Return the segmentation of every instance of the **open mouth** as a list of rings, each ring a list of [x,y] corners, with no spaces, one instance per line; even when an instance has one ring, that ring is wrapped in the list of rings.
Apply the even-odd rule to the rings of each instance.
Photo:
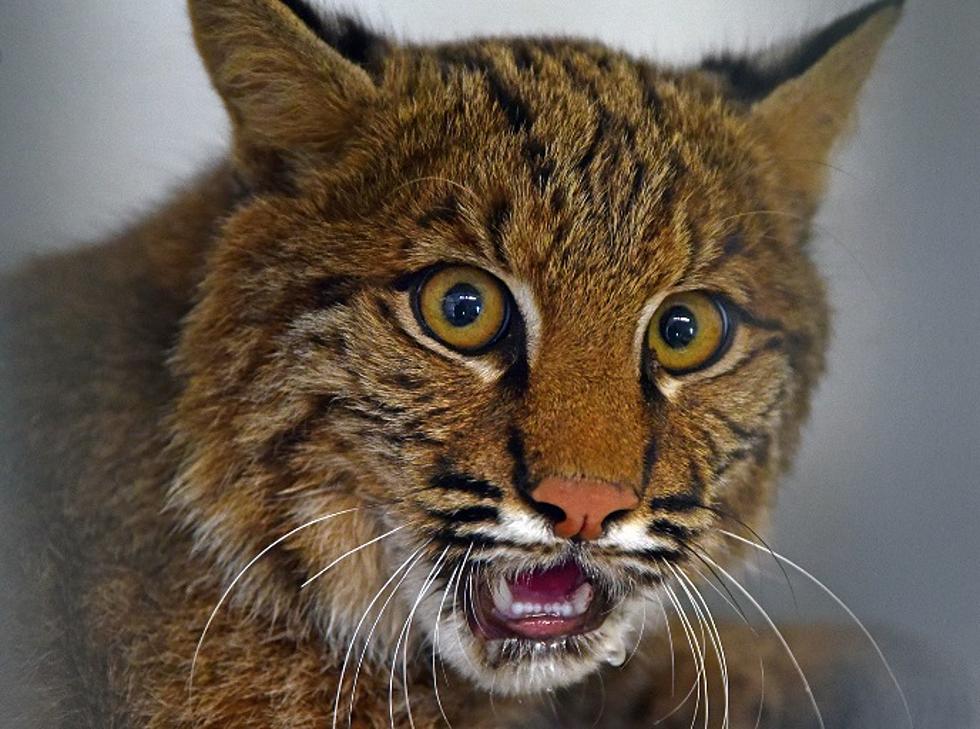
[[[511,639],[515,638],[539,642],[550,642],[590,632],[601,626],[607,615],[608,598],[603,590],[590,580],[577,562],[570,560],[554,566],[522,573],[514,577],[500,576],[480,582],[474,593],[470,624],[475,634],[486,640]]]

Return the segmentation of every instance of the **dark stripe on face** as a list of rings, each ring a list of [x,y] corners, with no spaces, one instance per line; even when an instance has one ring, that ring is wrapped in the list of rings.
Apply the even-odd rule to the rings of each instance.
[[[531,489],[531,485],[529,481],[529,471],[525,457],[525,452],[522,435],[517,427],[513,426],[510,430],[507,443],[507,451],[511,457],[513,466],[512,474],[513,484],[520,494],[528,494]]]
[[[527,390],[529,381],[530,371],[526,350],[523,343],[516,345],[518,349],[514,352],[514,357],[499,380],[499,386],[508,392],[511,397],[518,396]]]
[[[487,216],[486,227],[495,258],[500,263],[505,266],[509,266],[504,243],[504,233],[512,214],[511,202],[506,198],[502,197],[493,203]]]
[[[323,419],[334,410],[337,394],[332,393],[321,395],[314,398],[306,414],[295,423],[280,431],[270,438],[262,449],[258,461],[266,465],[275,465],[289,457],[296,448],[308,441],[312,434]]]
[[[656,497],[650,500],[649,505],[654,512],[676,512],[680,513],[692,511],[703,507],[700,496],[694,493],[681,493],[660,497]]]
[[[437,474],[430,479],[429,485],[432,489],[465,493],[488,499],[499,500],[503,498],[503,491],[498,487],[485,480],[475,478],[466,474],[448,471]]]
[[[486,548],[501,547],[521,547],[510,540],[503,540],[491,537],[481,534],[459,534],[450,529],[440,529],[433,534],[433,538],[437,541],[446,544],[469,548],[471,546],[475,548],[486,547]]]
[[[544,190],[548,183],[555,169],[555,163],[546,157],[546,151],[544,145],[538,140],[534,138],[528,138],[524,146],[524,151],[531,169],[532,179],[535,184],[540,190]]]
[[[509,90],[490,62],[484,62],[479,65],[479,69],[484,73],[489,90],[497,105],[504,114],[514,134],[529,132],[533,123],[533,117],[531,111],[523,101]]]
[[[607,130],[610,124],[610,118],[605,109],[600,108],[598,111],[598,118],[595,131],[589,146],[576,164],[576,169],[585,174],[597,155],[598,149]]]
[[[443,358],[428,347],[405,331],[402,327],[398,318],[386,300],[378,297],[375,301],[377,308],[382,317],[389,321],[391,325],[390,331],[403,342],[414,349],[424,353],[429,357],[438,357]]]
[[[694,533],[690,528],[677,524],[666,519],[657,519],[649,526],[649,531],[654,533],[666,535],[681,541],[689,540]]]
[[[511,51],[515,65],[519,71],[532,71],[536,70],[535,61],[530,44],[521,42],[517,42],[512,45]]]
[[[455,58],[450,54],[448,59],[463,63],[465,67],[482,73],[486,81],[489,92],[495,103],[502,111],[513,133],[525,136],[523,150],[531,171],[532,180],[541,191],[546,187],[555,169],[555,163],[547,158],[545,145],[531,134],[534,121],[533,113],[524,100],[514,91],[507,86],[491,60],[466,56]]]
[[[641,557],[653,561],[662,561],[675,562],[683,559],[683,551],[664,548],[652,548],[636,554]]]
[[[625,206],[624,213],[628,214],[636,204],[644,187],[647,167],[645,163],[641,160],[637,159],[635,162],[635,171],[629,194]]]
[[[709,414],[724,424],[735,436],[741,440],[746,441],[752,440],[757,437],[760,431],[746,428],[742,426],[726,415],[717,410],[711,409]]]
[[[495,507],[485,506],[471,506],[447,511],[426,509],[426,513],[432,517],[455,523],[499,522],[499,512]]]
[[[656,435],[650,436],[650,438],[644,450],[644,453],[641,484],[644,489],[648,487],[652,472],[656,464],[658,453],[657,447],[658,443]]]
[[[727,370],[716,375],[714,379],[719,380],[737,375],[752,364],[760,355],[771,352],[782,352],[792,363],[793,355],[785,351],[785,338],[780,335],[776,335],[766,340],[762,345],[743,356],[738,360]]]

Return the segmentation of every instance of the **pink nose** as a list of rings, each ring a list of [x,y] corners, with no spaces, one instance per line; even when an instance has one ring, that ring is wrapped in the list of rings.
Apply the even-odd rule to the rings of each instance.
[[[537,503],[551,506],[561,510],[563,516],[556,519],[554,530],[556,536],[567,539],[578,537],[587,540],[595,540],[602,536],[603,529],[602,524],[607,517],[615,512],[635,509],[640,501],[632,490],[616,484],[595,480],[546,477],[531,493],[532,499]]]

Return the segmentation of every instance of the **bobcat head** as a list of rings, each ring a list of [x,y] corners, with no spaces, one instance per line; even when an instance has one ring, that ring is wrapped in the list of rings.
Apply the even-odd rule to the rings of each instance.
[[[778,475],[788,466],[823,360],[828,326],[823,287],[804,246],[833,143],[846,125],[858,91],[899,11],[897,2],[878,2],[795,44],[750,59],[716,58],[687,70],[665,70],[598,44],[561,39],[490,39],[431,46],[394,43],[346,17],[322,15],[299,0],[190,0],[198,47],[234,125],[233,163],[244,194],[214,239],[199,294],[173,361],[183,389],[174,417],[175,445],[183,461],[171,500],[227,580],[249,565],[235,598],[347,652],[360,643],[385,656],[412,628],[474,682],[506,694],[571,684],[604,662],[622,662],[650,600],[700,570],[724,570],[739,552],[719,530],[763,529]]]

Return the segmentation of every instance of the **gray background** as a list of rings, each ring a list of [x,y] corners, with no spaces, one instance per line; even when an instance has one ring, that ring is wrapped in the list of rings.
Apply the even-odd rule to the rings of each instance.
[[[795,473],[782,490],[772,544],[822,577],[862,618],[919,632],[975,666],[980,652],[980,593],[977,564],[980,553],[980,366],[980,247],[977,242],[980,166],[976,130],[980,122],[980,1],[913,2],[866,90],[856,135],[839,150],[826,203],[817,219],[817,252],[831,287],[837,322],[828,375],[822,386]],[[56,2],[0,0],[0,266],[8,266],[32,254],[96,238],[141,215],[203,162],[221,152],[227,132],[224,117],[193,52],[183,4],[177,0],[63,0]],[[587,35],[667,61],[684,63],[711,49],[756,47],[822,22],[856,6],[855,0],[618,0],[614,2],[523,0],[376,0],[357,4],[361,14],[412,39],[441,39],[477,32],[563,32]],[[818,591],[795,582],[801,613],[842,619],[846,617]],[[777,578],[749,577],[778,614],[797,612]],[[773,567],[760,560],[760,572],[771,575]]]

